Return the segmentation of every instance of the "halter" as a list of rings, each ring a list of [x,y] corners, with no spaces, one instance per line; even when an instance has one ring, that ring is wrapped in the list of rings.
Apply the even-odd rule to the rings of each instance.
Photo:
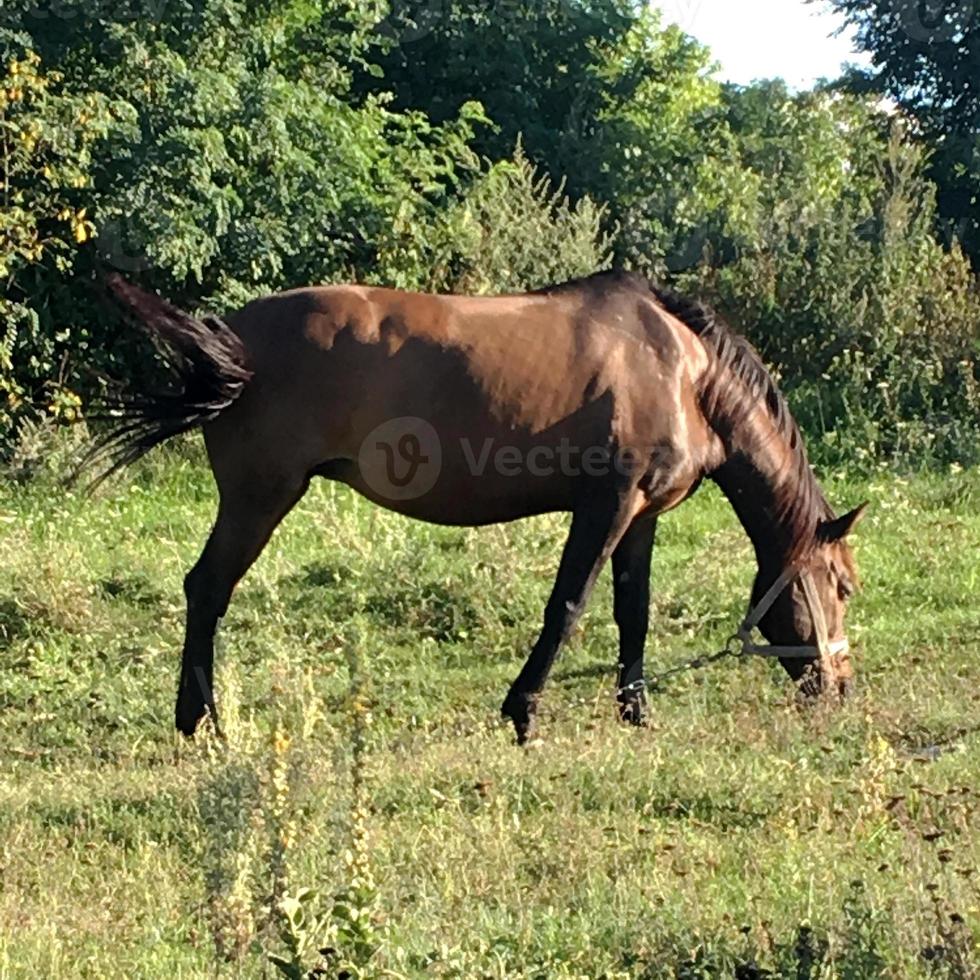
[[[830,676],[831,658],[849,653],[849,643],[846,637],[835,641],[829,641],[826,622],[811,573],[795,563],[784,571],[755,607],[751,607],[738,632],[731,637],[725,647],[716,653],[700,656],[658,675],[654,680],[654,687],[659,687],[666,678],[693,669],[699,669],[732,657],[737,659],[752,656],[794,659],[820,659],[824,678]],[[783,591],[797,577],[800,581],[816,634],[816,645],[795,645],[789,646],[761,645],[753,642],[752,633]],[[640,678],[619,688],[619,697],[641,695],[647,684],[646,679]]]
[[[750,609],[740,628],[733,638],[741,644],[743,654],[775,658],[809,659],[818,658],[827,662],[830,657],[849,653],[849,643],[846,637],[833,641],[829,639],[826,621],[811,573],[792,564],[778,578],[755,607]],[[800,645],[784,646],[755,644],[752,639],[752,633],[783,591],[797,578],[799,578],[814,627],[817,645]]]

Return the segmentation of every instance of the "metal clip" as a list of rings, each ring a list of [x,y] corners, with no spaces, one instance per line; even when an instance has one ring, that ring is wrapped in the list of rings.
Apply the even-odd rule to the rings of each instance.
[[[737,659],[741,659],[746,656],[746,639],[741,633],[737,633],[730,636],[726,642],[724,648],[725,653],[730,657]]]

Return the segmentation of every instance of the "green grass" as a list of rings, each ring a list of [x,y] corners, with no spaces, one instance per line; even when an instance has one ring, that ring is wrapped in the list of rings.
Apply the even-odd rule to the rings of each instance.
[[[607,574],[556,671],[542,710],[543,745],[520,751],[498,717],[499,705],[534,636],[559,554],[566,521],[556,517],[479,531],[434,529],[374,509],[339,487],[317,484],[284,525],[238,592],[220,633],[219,690],[229,741],[179,742],[170,731],[183,616],[181,580],[203,543],[213,511],[210,478],[197,462],[166,452],[91,500],[65,494],[48,480],[0,488],[0,975],[14,977],[272,977],[268,953],[286,955],[292,939],[310,967],[320,946],[334,947],[325,976],[563,977],[977,977],[980,927],[980,472],[827,483],[838,505],[874,502],[856,545],[866,588],[853,604],[849,631],[858,651],[859,692],[844,710],[799,712],[780,669],[760,660],[683,676],[653,698],[650,730],[625,730],[614,720],[612,667],[617,657]],[[654,670],[720,645],[743,613],[752,571],[751,550],[724,499],[709,488],[662,522],[654,573],[654,626],[648,656]],[[288,925],[275,903],[309,887],[305,922]]]

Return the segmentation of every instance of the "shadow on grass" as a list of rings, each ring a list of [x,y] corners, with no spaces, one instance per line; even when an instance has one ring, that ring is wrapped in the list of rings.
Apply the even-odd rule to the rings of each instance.
[[[192,814],[191,808],[172,793],[157,793],[152,795],[102,798],[95,807],[85,803],[36,804],[34,818],[44,830],[58,832],[69,840],[76,838],[82,841],[101,840],[128,851],[137,851],[145,845],[148,836],[158,845],[179,845],[183,850],[187,847],[185,827]]]
[[[685,797],[672,793],[654,797],[645,805],[651,816],[671,820],[686,820],[725,828],[740,829],[751,829],[762,825],[772,816],[773,810],[746,810],[743,805],[737,802],[726,802],[718,800],[707,794],[696,794]]]
[[[111,599],[119,599],[136,606],[147,607],[162,604],[166,599],[164,592],[156,588],[146,575],[115,575],[99,582],[98,587],[102,594]]]
[[[366,580],[342,562],[312,562],[298,573],[287,577],[282,582],[282,593],[287,606],[292,613],[317,611],[336,619],[346,619],[360,613],[380,628],[411,631],[418,639],[430,639],[440,642],[457,642],[484,626],[482,615],[472,597],[466,590],[438,580],[384,583]]]
[[[29,631],[30,619],[26,612],[14,598],[9,596],[0,596],[0,650],[5,650],[16,640],[26,635]]]

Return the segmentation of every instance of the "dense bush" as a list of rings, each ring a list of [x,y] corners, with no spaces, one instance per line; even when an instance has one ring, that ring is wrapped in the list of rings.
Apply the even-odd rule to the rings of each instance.
[[[4,284],[0,307],[0,440],[20,412],[29,393],[55,417],[73,418],[78,402],[64,392],[61,327],[43,317],[48,300],[39,287],[49,276],[61,277],[71,272],[75,251],[92,236],[93,226],[84,203],[84,189],[90,182],[91,148],[106,132],[110,121],[105,99],[96,92],[83,97],[65,94],[59,74],[45,70],[27,38],[0,30],[0,169],[3,174],[0,216],[0,279]]]
[[[947,232],[958,235],[976,270],[980,271],[980,4],[967,0],[960,2],[897,2],[893,0],[827,0],[855,29],[859,45],[872,54],[871,68],[850,72],[840,84],[858,91],[874,91],[888,95],[914,120],[920,140],[933,148],[928,173],[938,188],[938,206]]]
[[[496,164],[472,186],[451,213],[455,271],[452,281],[444,283],[462,292],[481,293],[519,291],[590,274],[610,266],[612,238],[602,233],[603,210],[585,196],[572,207],[560,188],[554,191],[547,177],[538,174],[519,148],[514,160]]]
[[[724,224],[714,229],[702,266],[681,278],[687,288],[705,291],[750,335],[782,375],[804,427],[821,443],[817,452],[831,458],[898,459],[914,464],[980,460],[980,296],[967,259],[957,246],[946,250],[937,238],[935,189],[924,176],[926,154],[907,138],[901,123],[863,101],[826,92],[791,98],[780,85],[729,94],[733,129],[741,134],[735,158],[719,168],[716,184],[724,200]]]
[[[825,458],[893,459],[909,464],[975,460],[980,452],[980,299],[968,263],[940,226],[928,156],[892,115],[867,98],[822,90],[793,97],[779,82],[725,89],[709,76],[707,49],[627,0],[415,4],[386,9],[371,0],[198,0],[147,7],[139,0],[109,6],[72,0],[37,9],[29,0],[11,0],[0,9],[0,167],[5,174],[1,221],[0,444],[9,454],[20,419],[74,419],[105,373],[142,382],[154,365],[150,351],[103,300],[98,281],[107,269],[119,269],[191,308],[228,309],[264,292],[306,283],[358,280],[412,288],[481,292],[519,290],[587,273],[619,261],[712,299],[754,340],[781,375],[813,444]]]
[[[183,304],[225,309],[263,292],[303,283],[368,276],[415,284],[427,273],[426,229],[440,224],[460,185],[480,162],[467,145],[482,117],[477,106],[465,106],[456,118],[437,128],[421,113],[392,113],[380,96],[357,101],[348,97],[352,66],[369,49],[367,5],[355,0],[279,0],[257,5],[239,0],[209,0],[187,5],[160,5],[158,18],[135,16],[138,12],[67,0],[45,16],[21,16],[32,37],[7,35],[6,61],[15,42],[25,49],[18,63],[31,66],[45,85],[45,99],[21,100],[6,127],[13,133],[37,129],[35,155],[22,161],[9,139],[2,144],[3,166],[23,178],[25,208],[3,214],[14,276],[8,302],[17,304],[18,318],[7,317],[6,359],[0,373],[8,394],[6,419],[0,422],[8,432],[20,405],[46,410],[54,383],[63,391],[84,390],[91,371],[137,377],[147,359],[92,286],[107,267],[139,276]],[[408,220],[421,247],[406,269],[406,252],[391,249],[392,230]],[[61,221],[54,239],[32,230],[40,219]],[[35,189],[35,172],[43,173],[52,190]],[[38,236],[47,243],[43,253],[30,244]]]

